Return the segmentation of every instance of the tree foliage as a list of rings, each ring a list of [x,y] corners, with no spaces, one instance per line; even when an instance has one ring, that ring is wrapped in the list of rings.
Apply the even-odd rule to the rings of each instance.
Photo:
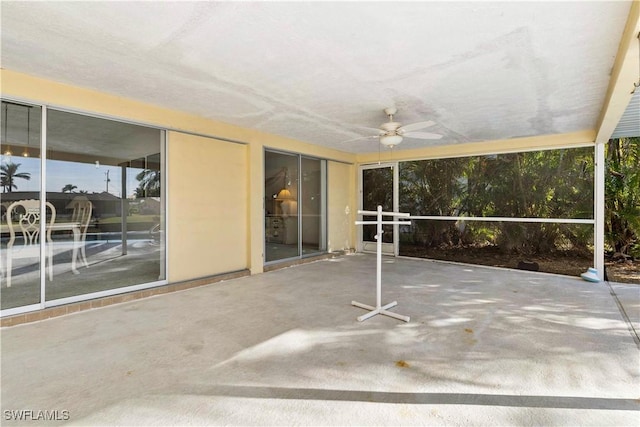
[[[69,192],[70,193],[77,189],[78,187],[75,185],[71,184],[67,184],[62,188],[62,192],[65,193]]]
[[[414,161],[402,163],[399,171],[400,177],[400,212],[410,212],[414,215],[431,216],[456,216],[462,214],[464,200],[465,182],[464,172],[469,166],[471,159],[457,158],[426,161]],[[415,226],[411,228],[411,238],[414,242],[427,246],[438,246],[456,243],[461,238],[460,231],[454,223],[442,221],[418,221]]]
[[[400,210],[420,215],[469,216],[480,217],[593,219],[594,181],[593,148],[586,148],[562,149],[473,157],[403,162],[400,166]],[[467,244],[495,246],[504,252],[527,254],[547,253],[568,249],[586,252],[593,250],[593,227],[559,223],[447,221],[429,221],[416,221],[411,230],[403,234],[404,243],[429,247]],[[622,228],[637,227],[638,217],[638,152],[636,146],[635,157],[620,153],[617,158],[626,160],[626,169],[619,167],[626,180],[615,190],[618,215],[625,218]],[[628,190],[629,185],[636,190]]]
[[[161,178],[160,171],[153,169],[145,169],[136,175],[136,178],[139,182],[139,184],[135,191],[136,198],[153,197],[160,197],[161,187]]]
[[[372,169],[368,169],[363,172],[364,176],[363,183],[363,210],[374,211],[377,209],[377,205],[381,205],[384,211],[391,211],[393,208],[393,170],[390,168],[376,168]],[[363,240],[368,241],[373,241],[376,234],[377,230],[375,225],[363,225]],[[388,243],[393,242],[393,228],[389,225],[383,225],[383,242]],[[370,217],[365,217],[366,220],[370,220],[375,219]]]
[[[15,179],[19,179],[30,180],[32,176],[27,172],[17,172],[21,164],[17,164],[9,162],[0,166],[1,171],[0,176],[0,184],[3,188],[3,192],[11,192],[19,187],[15,184]]]
[[[607,172],[605,176],[605,204],[606,212],[605,231],[607,243],[613,251],[634,256],[640,258],[640,137],[614,139],[609,142],[607,149]]]

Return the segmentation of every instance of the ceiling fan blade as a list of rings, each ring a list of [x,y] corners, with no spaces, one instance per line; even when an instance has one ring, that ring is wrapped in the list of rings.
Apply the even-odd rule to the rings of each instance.
[[[436,124],[434,121],[424,121],[422,122],[418,122],[402,126],[398,129],[404,132],[410,132],[416,130],[423,129],[432,126]]]
[[[439,134],[423,132],[405,132],[402,136],[404,137],[418,139],[427,139],[431,140],[440,139],[444,136],[440,134]]]
[[[359,126],[358,129],[362,129],[362,130],[373,134],[380,135],[384,133],[384,131],[378,128],[374,128],[368,127]]]
[[[357,141],[367,139],[371,139],[380,137],[377,135],[373,135],[375,136],[365,136],[354,138],[349,140],[343,141],[340,143],[345,143]]]

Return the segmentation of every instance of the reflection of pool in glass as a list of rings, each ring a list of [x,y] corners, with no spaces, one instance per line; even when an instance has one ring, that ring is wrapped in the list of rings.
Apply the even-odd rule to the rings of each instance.
[[[53,233],[53,241],[44,246],[45,252],[52,251],[53,279],[44,278],[46,300],[74,297],[78,301],[89,293],[93,299],[98,291],[103,296],[114,293],[113,289],[137,285],[146,286],[165,280],[164,240],[161,232],[150,233],[153,227],[164,222],[162,189],[163,181],[165,134],[160,129],[48,108],[46,112],[47,122],[40,120],[41,107],[11,103],[9,118],[31,111],[31,134],[34,138],[33,150],[38,150],[39,135],[46,135],[46,150],[20,160],[20,173],[28,174],[31,179],[15,183],[18,187],[3,199],[4,203],[17,199],[36,200],[43,198],[55,208],[57,229]],[[9,289],[2,282],[1,299],[2,310],[40,303],[42,295],[40,277],[46,260],[36,256],[25,260],[16,260],[12,269],[12,285]],[[77,199],[90,203],[88,222],[80,221]],[[68,223],[86,224],[88,228],[69,228]],[[82,256],[83,248],[89,266],[85,267]],[[2,235],[2,245],[6,248],[8,237]],[[75,242],[76,254],[80,248],[79,257],[72,257]],[[72,258],[76,265],[76,272],[72,270]],[[6,110],[8,103],[3,101],[2,105]],[[46,192],[41,188],[43,178]]]
[[[87,241],[111,241],[122,242],[122,232],[104,232],[102,233],[87,233],[86,238]],[[153,235],[150,230],[148,231],[128,231],[126,235],[127,241],[138,240],[146,240],[153,239]]]
[[[141,283],[160,281],[161,248],[150,239],[137,238],[128,240],[126,255],[123,255],[121,240],[86,241],[86,252],[89,268],[78,264],[78,275],[71,271],[72,242],[53,242],[53,281],[46,280],[46,297],[48,301],[67,297],[129,286]],[[40,277],[38,258],[20,260],[14,264],[12,286],[7,289],[3,283],[2,294],[2,309],[11,308],[34,303],[34,298],[40,293],[39,278]]]

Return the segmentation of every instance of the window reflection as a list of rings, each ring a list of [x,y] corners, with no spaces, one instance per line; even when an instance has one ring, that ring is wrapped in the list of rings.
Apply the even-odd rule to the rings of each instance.
[[[36,106],[3,101],[0,109],[1,123],[0,133],[1,139],[1,181],[2,193],[0,197],[0,294],[1,308],[6,309],[40,303],[41,298],[40,285],[40,266],[39,233],[33,234],[33,229],[39,229],[39,209],[40,190],[40,140],[41,108]],[[18,201],[30,201],[26,208]],[[30,217],[31,228],[27,223]]]
[[[265,151],[265,262],[293,258],[316,253],[326,250],[326,209],[325,205],[326,179],[326,161],[317,159],[305,158],[298,155]]]
[[[324,163],[322,160],[307,158],[301,158],[301,165],[302,176],[301,183],[301,192],[300,205],[302,217],[302,254],[319,252],[326,249],[325,234],[325,219],[323,214],[324,196],[323,198],[325,177]]]
[[[162,183],[162,156],[164,132],[152,128],[49,109],[47,113],[47,147],[45,160],[40,157],[41,108],[3,102],[2,107],[2,206],[2,310],[40,303],[40,265],[46,261],[45,296],[47,301],[56,300],[164,280],[164,189]],[[26,201],[35,221],[39,221],[41,168],[42,160],[46,167],[46,210],[45,260],[40,259],[38,249],[32,257],[18,257],[16,247],[28,239],[20,232],[16,233],[8,251],[11,235],[6,211],[14,202]],[[27,210],[21,208],[13,210],[12,218],[17,221],[27,217]],[[11,252],[11,287],[7,286],[9,253]]]
[[[266,151],[265,158],[265,261],[271,261],[299,256],[298,243],[298,202],[299,198],[298,189],[298,156],[271,152]]]
[[[50,110],[48,118],[47,145],[47,200],[58,208],[58,223],[66,225],[54,231],[53,243],[55,279],[46,286],[46,300],[52,300],[165,279],[162,265],[163,247],[160,241],[163,211],[162,206],[161,165],[160,158],[162,131],[141,126]],[[90,271],[91,279],[86,278]]]

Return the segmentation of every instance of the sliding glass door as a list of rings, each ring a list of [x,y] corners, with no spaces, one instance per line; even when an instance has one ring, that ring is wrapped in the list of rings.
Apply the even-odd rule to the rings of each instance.
[[[267,262],[299,256],[298,240],[298,200],[299,196],[298,189],[298,156],[266,151],[265,156],[265,261]]]
[[[382,210],[386,212],[391,212],[395,210],[394,203],[394,170],[395,164],[383,164],[385,165],[363,166],[361,169],[360,184],[361,188],[361,205],[363,210],[368,211],[377,211],[377,206],[382,206]],[[377,241],[375,237],[377,233],[377,225],[362,225],[361,244],[362,251],[367,252],[375,252],[377,247]],[[382,252],[387,255],[393,255],[396,253],[395,238],[397,226],[389,225],[383,225],[382,246]],[[363,221],[375,221],[377,216],[363,215]]]
[[[41,255],[39,244],[39,223],[36,219],[40,208],[40,194],[41,168],[40,151],[42,110],[39,106],[3,101],[1,105],[1,150],[2,156],[1,165],[2,193],[0,197],[0,234],[1,238],[0,255],[0,298],[2,310],[41,303],[40,275]],[[27,203],[16,203],[24,200]]]
[[[165,192],[163,183],[165,132],[159,129],[26,104],[2,101],[2,165],[0,283],[2,316],[93,298],[159,285],[166,282],[164,229],[165,205]]]
[[[265,259],[266,263],[313,254],[326,250],[326,183],[326,161],[318,159],[309,158],[294,154],[271,151],[266,150],[265,155]]]
[[[324,195],[326,191],[326,161],[317,159],[301,157],[301,176],[300,185],[301,191],[300,206],[302,221],[301,245],[302,255],[317,253],[326,250],[326,224],[324,212],[326,211],[326,199]]]
[[[47,200],[56,207],[57,217],[50,244],[53,248],[56,279],[47,284],[46,299],[53,300],[156,281],[164,279],[160,233],[163,215],[160,154],[164,133],[157,129],[50,109],[47,121],[47,153],[46,174]],[[86,280],[90,271],[93,279]]]

